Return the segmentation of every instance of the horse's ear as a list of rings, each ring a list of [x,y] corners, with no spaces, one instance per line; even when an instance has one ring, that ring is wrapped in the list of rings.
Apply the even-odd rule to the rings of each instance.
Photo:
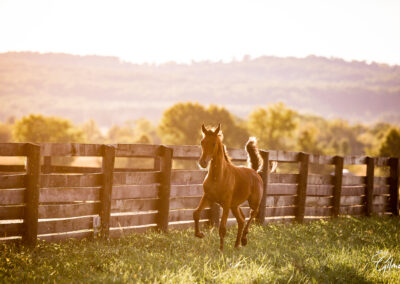
[[[208,132],[203,123],[201,129],[202,127],[202,131],[205,136],[206,134],[207,136]]]
[[[218,126],[214,132],[214,134],[218,135],[221,129],[221,125],[219,122]]]

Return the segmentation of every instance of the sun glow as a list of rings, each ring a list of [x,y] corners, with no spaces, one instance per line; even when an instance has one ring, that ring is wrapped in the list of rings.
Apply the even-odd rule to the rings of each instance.
[[[246,55],[253,57],[264,55],[289,56],[302,57],[312,54],[330,57],[339,57],[349,60],[362,60],[384,62],[391,64],[400,64],[400,38],[397,34],[400,30],[400,1],[318,1],[314,0],[300,1],[135,1],[59,1],[43,0],[41,1],[0,1],[0,31],[1,39],[0,52],[15,51],[59,52],[85,55],[89,54],[117,56],[130,62],[154,62],[158,63],[170,61],[185,62],[208,60],[213,61],[239,59]]]

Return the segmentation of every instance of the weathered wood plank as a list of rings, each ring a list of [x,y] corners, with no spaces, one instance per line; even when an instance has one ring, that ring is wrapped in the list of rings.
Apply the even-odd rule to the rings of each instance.
[[[350,185],[362,185],[366,184],[366,177],[364,176],[343,176],[342,180],[342,184],[343,186]]]
[[[195,170],[176,170],[171,172],[171,184],[175,185],[202,184],[207,174],[207,171]]]
[[[296,214],[296,207],[294,206],[290,207],[265,207],[266,217],[273,217],[290,216],[295,216]]]
[[[25,172],[26,170],[25,165],[0,165],[0,172],[4,173],[11,172],[9,173]]]
[[[74,231],[93,229],[93,217],[81,217],[83,218],[66,219],[52,220],[40,221],[38,224],[38,234],[43,234],[62,233]]]
[[[331,197],[321,197],[307,196],[306,199],[306,207],[312,207],[327,206],[331,206],[333,202],[333,198]]]
[[[350,206],[361,205],[365,205],[366,201],[366,197],[364,196],[342,196],[341,199],[341,205],[344,206]]]
[[[199,158],[201,154],[201,147],[196,145],[178,145],[180,146],[174,145],[169,145],[167,146],[173,150],[173,159],[190,159],[194,160],[195,159],[199,159]]]
[[[50,242],[60,242],[72,239],[78,239],[76,240],[84,239],[88,239],[93,238],[93,232],[94,231],[91,230],[87,231],[76,232],[57,234],[43,235],[39,235],[38,238],[45,241]]]
[[[359,196],[364,195],[366,194],[366,190],[365,185],[358,185],[354,186],[342,186],[341,196]]]
[[[389,166],[389,162],[390,158],[388,157],[374,157],[375,166]]]
[[[88,167],[68,166],[63,166],[53,165],[49,167],[49,172],[52,173],[97,173],[101,173],[101,168],[99,167]]]
[[[22,223],[1,223],[0,226],[0,236],[1,238],[14,236],[18,236],[22,235],[24,227],[24,224]]]
[[[305,215],[308,216],[332,216],[333,212],[332,214],[333,208],[331,207],[306,207],[305,210]]]
[[[307,196],[333,196],[334,185],[310,185],[310,183],[307,187]]]
[[[390,194],[390,186],[386,185],[374,185],[374,189],[373,193],[376,195],[386,194]]]
[[[112,215],[110,221],[110,227],[124,227],[135,226],[152,224],[156,224],[157,222],[157,214],[156,212],[152,212],[150,213],[140,214]]]
[[[193,208],[193,209],[197,207],[200,201],[201,197],[184,197],[182,198],[171,198],[170,201],[170,210],[179,209],[188,209]]]
[[[139,185],[150,184],[159,183],[160,179],[160,172],[156,171],[154,172],[114,172],[113,179],[113,185]]]
[[[41,186],[45,188],[60,187],[94,187],[102,185],[102,174],[96,173],[94,174],[79,174],[71,175],[53,174],[41,175]]]
[[[274,184],[268,184],[268,190],[267,194],[268,196],[273,195],[297,195],[297,191],[298,185],[296,184],[282,184],[276,183]]]
[[[158,206],[158,199],[125,199],[123,200],[112,200],[111,207],[111,211],[112,213],[121,212],[133,212],[144,211],[157,210]]]
[[[378,176],[374,178],[374,184],[377,185],[389,185],[391,181],[392,180],[388,177],[380,177]]]
[[[187,221],[191,220],[189,221],[193,220],[193,215],[194,209],[183,209],[179,210],[171,210],[169,216],[169,222]],[[200,215],[200,219],[209,219],[210,215],[210,209],[208,208],[203,210],[202,211]]]
[[[24,174],[16,174],[12,175],[0,175],[0,189],[15,188],[25,188],[26,186],[26,175]]]
[[[100,203],[81,203],[77,204],[68,204],[46,205],[39,205],[39,219],[60,218],[65,218],[85,216],[91,215],[95,215],[99,214],[100,210]]]
[[[41,149],[39,145],[29,143],[26,145],[27,157],[27,163],[26,186],[25,195],[24,199],[26,204],[24,212],[24,232],[22,236],[22,243],[33,246],[36,244],[37,239],[38,217],[39,195],[39,190],[41,186],[40,181],[41,160],[40,157],[41,153]]]
[[[24,218],[24,214],[25,206],[19,205],[17,206],[0,206],[0,220],[23,219]]]
[[[315,164],[326,165],[330,165],[334,164],[335,160],[335,157],[331,156],[324,156],[315,154],[311,154],[310,157],[310,163]]]
[[[298,183],[299,179],[299,175],[297,174],[280,174],[272,173],[268,176],[270,176],[270,181],[269,179],[270,184],[279,183],[291,184],[295,184]]]
[[[86,201],[100,201],[100,193],[101,187],[58,187],[56,188],[41,188],[40,191],[39,202],[42,203],[63,202]]]
[[[25,195],[25,189],[4,189],[0,190],[0,205],[13,205],[20,204],[24,203]]]
[[[117,144],[113,146],[117,147],[116,148],[116,157],[154,157],[158,155],[160,145],[140,144]]]
[[[366,164],[366,157],[364,156],[345,156],[344,159],[344,165],[361,165]]]
[[[297,197],[295,196],[267,196],[266,198],[266,202],[265,206],[269,207],[273,207],[288,206],[296,205]]]
[[[172,185],[171,188],[171,197],[175,197],[194,196],[202,196],[204,192],[202,184],[193,184],[191,185]]]
[[[362,205],[358,206],[341,206],[340,209],[340,214],[343,215],[364,215],[365,209],[365,205]]]
[[[27,155],[25,143],[0,143],[0,156],[25,156]]]
[[[247,152],[243,149],[236,149],[228,148],[227,151],[229,156],[231,157],[232,161],[247,161],[248,157]]]
[[[102,156],[102,144],[90,144],[68,143],[41,143],[41,155],[44,156]]]
[[[286,162],[297,162],[299,161],[298,154],[299,156],[299,152],[278,151],[273,150],[271,151],[269,151],[269,158],[271,161]]]
[[[147,185],[125,185],[113,186],[112,197],[113,200],[122,199],[146,198],[158,198],[158,194],[159,186],[158,184],[149,184]]]
[[[334,181],[334,176],[330,175],[322,175],[312,174],[308,176],[308,184],[319,185],[333,185]]]
[[[389,204],[374,204],[372,208],[372,212],[375,213],[379,213],[390,212],[390,208],[391,209]]]
[[[388,196],[377,195],[373,196],[372,204],[375,205],[389,205],[390,199],[390,197]]]

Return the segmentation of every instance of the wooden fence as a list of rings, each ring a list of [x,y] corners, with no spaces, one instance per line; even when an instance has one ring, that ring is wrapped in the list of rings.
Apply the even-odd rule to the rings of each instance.
[[[37,238],[52,241],[71,238],[114,237],[128,233],[156,229],[163,230],[193,227],[192,214],[203,193],[202,184],[207,171],[174,169],[173,162],[177,160],[198,160],[201,151],[199,146],[174,146],[131,144],[103,145],[99,144],[61,144],[0,143],[0,156],[20,156],[26,158],[26,165],[0,165],[0,241],[22,240],[26,244],[35,244]],[[301,222],[318,218],[329,218],[341,215],[399,215],[399,158],[369,157],[335,157],[312,155],[304,153],[276,151],[260,151],[266,164],[277,160],[279,168],[287,164],[296,169],[295,173],[268,173],[268,169],[262,174],[265,186],[258,222],[287,221],[295,220]],[[98,157],[102,160],[101,167],[84,167],[56,166],[51,163],[52,157]],[[116,158],[151,158],[154,162],[154,168],[145,170],[138,170],[123,168],[114,168]],[[214,204],[202,213],[200,222],[216,225],[220,214],[220,207]],[[364,165],[366,171],[364,176],[344,175],[342,170],[350,165]],[[248,159],[245,150],[230,149],[229,153],[233,161],[243,163]],[[324,175],[312,173],[310,169],[329,165],[334,171]],[[376,176],[379,167],[387,168],[388,176]],[[249,214],[248,204],[244,203],[242,208],[247,218]],[[229,223],[235,222],[231,214]]]

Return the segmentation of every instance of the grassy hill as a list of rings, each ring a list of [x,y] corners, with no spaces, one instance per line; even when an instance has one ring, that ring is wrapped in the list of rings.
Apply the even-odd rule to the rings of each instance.
[[[77,56],[65,54],[43,54],[23,52],[0,54],[0,120],[4,120],[11,116],[18,117],[31,113],[38,113],[67,117],[78,123],[93,117],[101,126],[108,126],[141,117],[146,117],[155,121],[160,117],[164,109],[180,101],[195,101],[205,104],[222,104],[238,116],[246,117],[256,106],[263,106],[272,102],[282,101],[292,108],[328,117],[338,117],[367,122],[379,119],[400,120],[400,66],[360,62],[347,62],[342,60],[311,56],[306,58],[280,58],[274,57],[244,58],[240,61],[226,62],[194,62],[190,64],[177,64],[172,62],[160,65],[144,64],[140,65],[124,62],[114,57],[86,56]]]

